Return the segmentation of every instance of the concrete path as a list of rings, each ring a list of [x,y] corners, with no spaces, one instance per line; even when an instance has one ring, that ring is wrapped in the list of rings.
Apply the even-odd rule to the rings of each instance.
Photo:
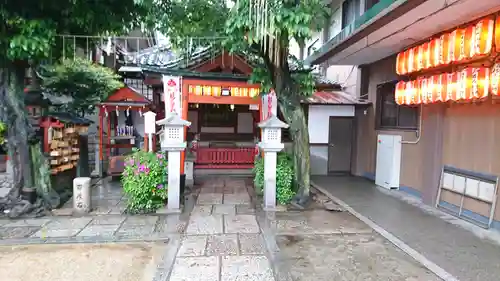
[[[437,216],[425,212],[421,209],[382,192],[377,189],[374,184],[364,179],[344,177],[314,177],[313,181],[336,197],[343,201],[357,212],[366,217],[399,239],[434,263],[438,265],[462,281],[472,280],[491,281],[499,280],[500,272],[500,246],[488,240],[480,238],[468,231],[451,223],[450,219],[445,220]]]

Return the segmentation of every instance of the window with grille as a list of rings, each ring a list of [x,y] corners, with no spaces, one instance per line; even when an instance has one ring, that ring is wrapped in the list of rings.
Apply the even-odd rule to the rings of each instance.
[[[395,104],[395,88],[397,81],[377,85],[377,127],[380,129],[389,129],[412,130],[418,129],[418,122],[420,111],[419,107]]]

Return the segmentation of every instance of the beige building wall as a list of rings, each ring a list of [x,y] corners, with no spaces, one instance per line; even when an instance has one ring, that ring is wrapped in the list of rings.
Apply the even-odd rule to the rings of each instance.
[[[428,192],[433,189],[437,191],[436,187],[424,186],[426,174],[425,165],[429,165],[429,160],[423,157],[429,157],[429,153],[425,151],[424,143],[429,143],[429,138],[434,138],[433,134],[442,134],[442,163],[437,163],[436,168],[446,165],[461,169],[484,174],[500,175],[500,115],[500,104],[494,104],[491,100],[480,103],[454,104],[440,104],[426,105],[422,107],[422,124],[420,134],[421,138],[417,144],[403,144],[400,180],[400,185],[414,189],[422,193]],[[369,66],[369,100],[373,102],[373,107],[366,110],[356,110],[357,133],[355,154],[353,156],[353,173],[358,176],[373,177],[375,173],[377,134],[398,134],[403,136],[403,140],[414,141],[417,137],[415,131],[388,130],[376,130],[375,126],[376,122],[375,115],[377,104],[376,99],[377,85],[398,79],[395,70],[395,57],[390,57]],[[488,204],[472,199],[465,199],[464,208],[487,217],[489,213]],[[429,118],[431,111],[435,112],[437,108],[441,108],[444,113],[442,131],[435,132],[429,129],[432,125]],[[461,205],[459,196],[443,191],[442,200],[455,205]],[[500,210],[495,214],[495,219],[500,221]]]
[[[398,79],[395,70],[395,57],[390,57],[369,66],[369,83],[368,98],[374,104],[369,110],[359,110],[357,113],[357,152],[354,161],[353,173],[360,176],[373,176],[375,173],[376,153],[377,145],[376,141],[378,134],[398,134],[403,136],[403,140],[408,141],[415,141],[417,136],[415,131],[388,130],[375,130],[375,116],[377,104],[376,101],[377,85]],[[403,144],[402,150],[401,185],[422,191],[421,167],[422,159],[421,154],[422,150],[420,142],[416,144]],[[422,133],[422,138],[426,136],[424,127]]]
[[[500,175],[500,142],[498,141],[500,137],[500,104],[494,104],[490,101],[476,104],[452,104],[447,107],[445,113],[445,120],[443,146],[443,164],[466,170],[485,174]],[[473,199],[466,199],[464,202],[464,208],[475,212],[487,217],[489,216],[489,204]],[[460,205],[460,199],[457,195],[446,192],[442,194],[444,200],[455,205]],[[495,220],[500,220],[500,212],[496,211]],[[497,207],[499,203],[497,199]]]

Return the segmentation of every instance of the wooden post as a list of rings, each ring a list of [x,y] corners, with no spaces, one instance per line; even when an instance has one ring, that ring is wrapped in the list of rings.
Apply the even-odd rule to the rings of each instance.
[[[109,114],[108,112],[107,121],[107,143],[106,154],[108,159],[110,158],[111,152],[111,119]]]
[[[104,143],[103,133],[104,119],[103,121],[104,115],[104,109],[101,107],[100,106],[99,113],[99,160],[102,161],[103,159],[103,141]]]
[[[188,98],[188,85],[184,83],[184,80],[182,80],[182,95],[181,93],[182,114],[181,116],[183,120],[185,120],[189,121],[188,118],[189,99]],[[181,153],[181,157],[180,161],[181,163],[180,169],[180,173],[181,175],[185,173],[184,168],[185,170],[185,164],[186,152],[184,149]],[[184,140],[187,141],[187,135],[188,127],[184,127]]]

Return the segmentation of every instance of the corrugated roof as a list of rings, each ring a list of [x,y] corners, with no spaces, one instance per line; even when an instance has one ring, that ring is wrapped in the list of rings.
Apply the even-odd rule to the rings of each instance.
[[[372,102],[364,100],[361,100],[347,93],[340,91],[322,91],[314,93],[311,97],[306,98],[301,102],[309,104],[318,104],[339,105],[368,105]]]

